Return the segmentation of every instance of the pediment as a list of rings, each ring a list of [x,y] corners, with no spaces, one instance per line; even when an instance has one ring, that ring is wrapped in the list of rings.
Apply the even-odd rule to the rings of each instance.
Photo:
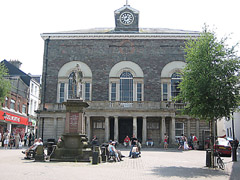
[[[124,5],[124,6],[114,11],[115,14],[118,14],[122,12],[127,10],[131,11],[136,14],[139,14],[139,11],[133,8],[129,5]]]

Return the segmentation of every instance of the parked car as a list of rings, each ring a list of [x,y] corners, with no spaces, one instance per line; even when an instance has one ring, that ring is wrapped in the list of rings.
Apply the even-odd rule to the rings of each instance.
[[[220,153],[220,157],[221,156],[225,155],[231,157],[231,148],[232,150],[230,142],[226,139],[224,138],[217,138],[216,143],[214,145],[214,150],[218,151]]]

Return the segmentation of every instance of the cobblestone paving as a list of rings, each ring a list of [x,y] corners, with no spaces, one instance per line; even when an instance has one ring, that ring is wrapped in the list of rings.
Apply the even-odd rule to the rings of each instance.
[[[215,179],[222,180],[230,179],[232,180],[239,179],[240,175],[240,157],[238,156],[238,162],[233,163],[231,158],[227,157],[223,158],[227,168],[223,171],[218,169],[209,169],[205,167],[206,155],[205,151],[180,151],[173,149],[166,150],[155,148],[146,148],[142,150],[142,157],[135,159],[128,158],[129,149],[122,149],[122,153],[126,156],[122,162],[102,163],[98,165],[93,165],[89,163],[58,162],[34,162],[31,160],[23,160],[24,155],[21,153],[22,149],[16,150],[15,149],[9,150],[0,149],[0,179],[7,180],[14,180],[18,179],[27,180],[73,180],[77,179],[90,180],[104,180],[108,179],[117,180],[135,180],[176,179]]]

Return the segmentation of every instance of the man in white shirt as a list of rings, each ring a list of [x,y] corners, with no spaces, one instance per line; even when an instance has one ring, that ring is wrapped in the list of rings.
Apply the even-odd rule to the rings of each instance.
[[[33,150],[37,150],[36,149],[39,145],[43,145],[42,140],[40,137],[39,139],[35,139],[34,142],[34,144],[28,149],[24,152],[22,153],[25,153],[26,157],[24,158],[28,158],[29,151],[31,150],[35,151]]]

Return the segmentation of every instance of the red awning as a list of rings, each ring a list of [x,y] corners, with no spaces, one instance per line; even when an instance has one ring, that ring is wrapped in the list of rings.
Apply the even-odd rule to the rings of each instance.
[[[10,113],[2,111],[0,111],[0,119],[3,120],[19,124],[28,125],[28,118],[17,115]],[[4,119],[3,115],[4,113],[6,114],[6,118]]]

